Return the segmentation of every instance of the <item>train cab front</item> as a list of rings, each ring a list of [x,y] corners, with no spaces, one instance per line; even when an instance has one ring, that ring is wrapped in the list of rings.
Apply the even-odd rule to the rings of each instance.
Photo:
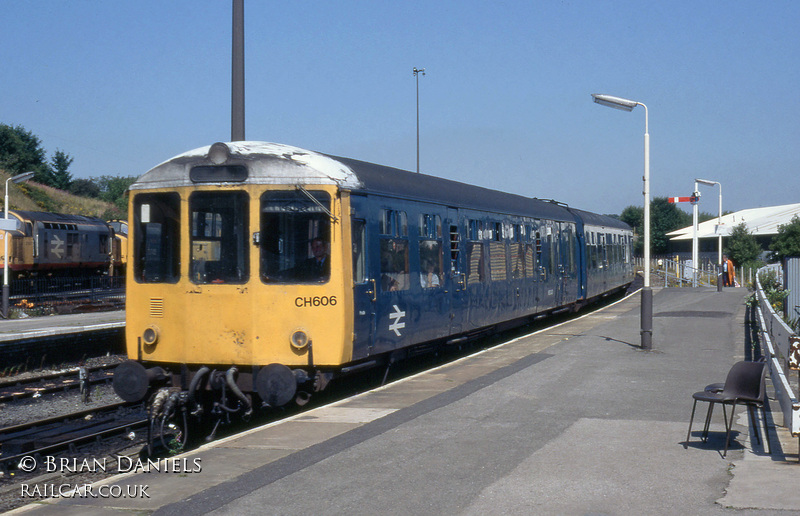
[[[309,394],[326,383],[327,373],[349,359],[353,327],[346,322],[346,283],[349,235],[342,224],[340,195],[336,184],[312,184],[308,177],[301,185],[295,177],[284,181],[288,158],[247,160],[231,152],[212,148],[204,155],[170,161],[145,174],[132,188],[130,239],[126,313],[127,351],[131,363],[122,364],[114,381],[124,399],[154,399],[163,388],[183,395],[187,410],[247,414],[257,407],[275,407],[306,400]]]

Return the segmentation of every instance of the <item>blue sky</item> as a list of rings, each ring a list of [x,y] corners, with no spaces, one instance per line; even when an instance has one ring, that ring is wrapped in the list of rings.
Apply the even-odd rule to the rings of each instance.
[[[640,106],[629,114],[592,103],[591,93],[605,93],[644,102],[649,108],[652,196],[690,196],[695,177],[722,182],[725,211],[799,202],[800,138],[800,1],[643,2],[639,1],[297,1],[245,0],[246,139],[277,142],[411,170],[416,168],[416,91],[412,67],[426,68],[426,75],[419,78],[421,172],[530,196],[550,198],[599,213],[620,213],[627,205],[642,205],[644,111]],[[40,137],[49,156],[58,148],[73,156],[72,176],[139,175],[175,154],[230,138],[231,1],[113,1],[2,0],[0,123],[20,125]],[[718,189],[702,186],[701,210],[716,214]]]

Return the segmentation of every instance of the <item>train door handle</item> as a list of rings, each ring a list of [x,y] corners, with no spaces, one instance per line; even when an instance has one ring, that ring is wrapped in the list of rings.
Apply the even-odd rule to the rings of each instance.
[[[368,290],[367,289],[365,293],[369,296],[370,296],[371,301],[375,302],[377,300],[376,285],[376,281],[373,279],[369,279],[368,281],[371,285],[371,289]]]

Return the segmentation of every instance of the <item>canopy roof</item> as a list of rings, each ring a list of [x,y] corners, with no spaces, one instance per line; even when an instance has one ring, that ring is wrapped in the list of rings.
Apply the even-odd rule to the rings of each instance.
[[[778,234],[778,226],[788,224],[794,216],[800,216],[800,203],[777,206],[747,209],[721,216],[722,225],[718,227],[718,217],[698,224],[698,238],[717,238],[720,234],[724,237],[729,235],[733,228],[742,223],[746,224],[748,231],[755,236],[769,236]],[[693,239],[693,226],[689,226],[666,234],[673,241],[688,240]]]

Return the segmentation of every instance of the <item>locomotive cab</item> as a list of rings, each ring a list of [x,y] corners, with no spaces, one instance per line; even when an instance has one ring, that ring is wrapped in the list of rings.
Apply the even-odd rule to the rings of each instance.
[[[347,264],[349,234],[341,223],[342,193],[329,177],[312,177],[318,168],[304,170],[301,160],[284,159],[295,166],[289,167],[279,159],[265,166],[262,161],[248,162],[232,154],[226,144],[215,144],[205,157],[176,164],[174,160],[146,174],[132,188],[129,273],[127,283],[127,344],[129,357],[138,359],[144,367],[127,366],[115,375],[116,391],[127,400],[144,398],[149,383],[162,375],[147,373],[147,369],[161,368],[173,386],[189,391],[193,399],[218,386],[227,391],[232,401],[222,401],[228,411],[251,410],[257,405],[280,406],[296,399],[301,403],[325,382],[325,369],[349,361],[353,329],[344,313],[350,274]],[[172,187],[155,187],[166,177],[172,178]],[[290,179],[274,179],[285,171],[295,175]]]

